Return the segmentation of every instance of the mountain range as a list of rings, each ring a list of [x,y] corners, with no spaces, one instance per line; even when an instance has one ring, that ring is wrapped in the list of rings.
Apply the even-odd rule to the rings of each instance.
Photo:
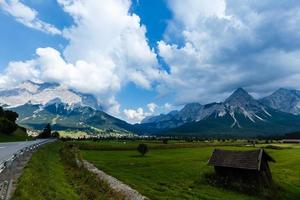
[[[101,106],[93,95],[80,93],[63,86],[56,83],[37,83],[30,81],[26,81],[13,88],[0,90],[0,104],[5,108],[17,112],[19,116],[17,123],[28,128],[42,130],[46,124],[50,122],[54,130],[77,130],[92,133],[118,132],[127,133],[132,132],[133,126],[124,121],[114,117],[102,111]]]
[[[239,88],[223,102],[217,103],[212,103],[204,105],[197,103],[192,103],[185,105],[183,109],[165,114],[144,119],[139,127],[142,132],[149,134],[176,135],[191,135],[195,136],[202,135],[208,135],[206,136],[227,134],[228,135],[244,135],[248,136],[265,135],[273,135],[300,130],[300,121],[299,110],[300,100],[298,95],[300,91],[284,89],[280,89],[269,96],[259,100],[255,99],[242,88]]]
[[[139,124],[133,125],[110,115],[104,112],[101,106],[93,95],[81,93],[56,83],[37,83],[30,81],[26,81],[13,88],[0,90],[0,105],[6,109],[12,110],[19,113],[18,124],[33,129],[42,129],[46,123],[51,123],[55,130],[78,130],[90,133],[99,133],[114,132],[163,135],[180,135],[201,136],[222,135],[241,135],[245,136],[268,135],[282,134],[300,130],[300,91],[281,88],[270,95],[259,100],[255,99],[242,88],[238,88],[235,92],[222,102],[215,102],[203,105],[199,103],[191,103],[187,104],[180,110],[171,111],[167,114],[163,114],[156,116],[147,117]]]

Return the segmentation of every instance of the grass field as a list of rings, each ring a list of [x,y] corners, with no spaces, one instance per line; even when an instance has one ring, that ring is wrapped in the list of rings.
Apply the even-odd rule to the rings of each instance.
[[[33,155],[18,182],[17,189],[13,196],[12,200],[93,200],[123,199],[120,195],[111,190],[106,184],[102,182],[83,168],[77,167],[69,163],[75,163],[72,151],[65,149],[62,142],[55,142],[57,143],[48,144],[41,148],[36,152]]]
[[[179,144],[173,143],[165,145],[153,143],[149,144],[150,148],[150,152],[144,157],[140,156],[135,149],[139,142],[80,142],[79,145],[83,150],[81,151],[84,158],[96,165],[100,169],[128,184],[143,194],[152,199],[246,199],[265,199],[265,196],[256,194],[244,194],[231,190],[208,185],[204,177],[205,174],[213,172],[213,168],[207,165],[208,159],[215,147],[225,149],[236,149],[240,150],[253,149],[253,147],[245,147],[242,143],[238,142],[238,146],[231,146],[236,144],[225,143],[213,143],[207,144],[203,143],[190,143],[191,148],[187,148],[189,144],[183,143]],[[280,150],[270,149],[267,150],[274,158],[277,162],[271,165],[271,169],[274,181],[281,189],[272,192],[270,199],[300,199],[300,145],[280,145],[284,148]]]

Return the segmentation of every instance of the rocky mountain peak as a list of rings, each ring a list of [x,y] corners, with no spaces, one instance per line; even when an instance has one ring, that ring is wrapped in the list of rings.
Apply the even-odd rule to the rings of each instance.
[[[236,106],[253,105],[257,105],[258,103],[251,95],[242,88],[238,88],[223,102],[226,104],[232,106]]]
[[[4,104],[13,107],[23,105],[30,101],[33,104],[47,105],[53,102],[54,100],[56,104],[58,100],[65,104],[70,105],[76,105],[87,106],[91,107],[95,109],[101,109],[96,98],[93,95],[89,94],[80,93],[68,88],[68,87],[61,85],[57,83],[52,83],[44,82],[46,83],[41,83],[30,81],[25,81],[14,87],[10,88],[4,88],[0,90],[0,104]]]
[[[300,115],[300,91],[296,90],[291,90],[283,88],[280,88],[269,96],[266,97],[260,100],[262,103],[274,109],[280,110],[281,111],[298,115],[299,113]]]
[[[196,111],[203,107],[204,106],[199,103],[189,103],[188,105],[187,103],[181,111],[182,112],[191,112]]]

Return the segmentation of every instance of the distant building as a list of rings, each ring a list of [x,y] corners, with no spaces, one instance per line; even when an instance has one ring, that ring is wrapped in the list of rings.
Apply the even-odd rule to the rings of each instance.
[[[215,149],[212,154],[209,160],[208,165],[214,166],[216,174],[222,177],[226,177],[230,181],[235,181],[240,180],[244,182],[250,182],[259,185],[263,184],[264,185],[269,185],[272,181],[272,177],[268,162],[276,162],[273,158],[262,149],[246,151],[239,151],[221,150]]]
[[[300,139],[286,139],[282,140],[282,143],[293,143],[300,144]]]
[[[27,135],[33,137],[37,137],[38,136],[40,132],[39,131],[27,129],[26,131]]]

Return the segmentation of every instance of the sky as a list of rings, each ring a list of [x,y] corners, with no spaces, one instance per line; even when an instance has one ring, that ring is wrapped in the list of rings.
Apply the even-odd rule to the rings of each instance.
[[[143,118],[177,109],[187,103],[198,102],[203,104],[223,100],[236,88],[242,87],[258,98],[266,95],[281,87],[300,89],[300,2],[296,0],[245,0],[241,1],[227,0],[184,0],[147,0],[0,0],[0,88],[13,87],[23,81],[28,80],[43,82],[57,82],[77,91],[94,94],[106,112],[132,123],[140,122]]]

